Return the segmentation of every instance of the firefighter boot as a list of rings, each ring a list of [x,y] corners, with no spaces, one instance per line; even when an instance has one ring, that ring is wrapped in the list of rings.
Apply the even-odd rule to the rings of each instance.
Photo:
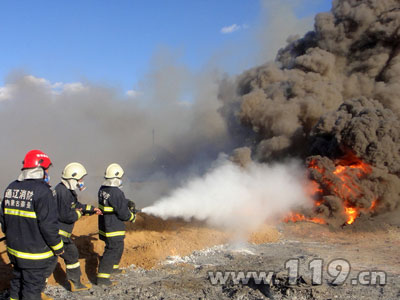
[[[89,283],[83,283],[79,280],[74,280],[70,279],[72,280],[68,280],[70,284],[70,288],[71,292],[76,292],[81,291],[88,290],[92,288],[92,285]]]
[[[123,269],[119,269],[119,265],[115,265],[113,266],[112,275],[126,274],[125,273],[127,272]]]
[[[100,286],[110,287],[116,285],[117,283],[116,281],[112,281],[108,278],[99,278],[98,276],[97,281],[97,285]]]
[[[81,276],[80,267],[72,269],[67,269],[67,275],[68,281],[70,284],[70,288],[71,292],[76,292],[81,291],[88,290],[93,287],[92,286],[90,283],[82,283],[80,279]]]
[[[51,297],[46,295],[46,294],[42,292],[41,295],[41,300],[53,300],[55,299]]]

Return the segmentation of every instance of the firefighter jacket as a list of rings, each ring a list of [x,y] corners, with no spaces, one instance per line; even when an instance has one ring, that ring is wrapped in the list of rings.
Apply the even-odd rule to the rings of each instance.
[[[74,190],[70,190],[61,182],[55,187],[55,191],[57,202],[58,213],[59,229],[59,233],[63,238],[64,241],[69,238],[70,238],[73,230],[74,224],[82,215],[89,215],[94,214],[94,207],[90,205],[86,205],[79,202],[77,198],[77,194]]]
[[[130,211],[128,207],[128,201],[125,197],[124,193],[120,189],[119,187],[111,186],[106,186],[102,185],[98,193],[99,207],[104,214],[99,216],[98,224],[99,228],[99,238],[104,241],[110,238],[115,241],[119,240],[123,240],[125,235],[125,226],[124,222],[127,221],[135,222],[135,214]]]
[[[7,188],[4,194],[4,198],[1,204],[1,213],[3,221],[3,230],[6,236],[7,249],[11,263],[21,268],[44,268],[49,264],[55,254],[57,255],[63,253],[63,242],[58,234],[57,209],[57,205],[50,187],[41,179],[28,179],[21,181],[13,181]]]

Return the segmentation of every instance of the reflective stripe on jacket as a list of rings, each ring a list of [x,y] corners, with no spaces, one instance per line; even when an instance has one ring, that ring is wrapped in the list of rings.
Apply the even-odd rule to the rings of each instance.
[[[12,263],[21,268],[39,268],[46,267],[49,260],[55,253],[63,251],[63,243],[58,233],[57,206],[52,192],[49,186],[41,179],[26,179],[22,181],[15,181],[10,184],[5,191],[0,211],[7,243],[7,250]]]
[[[98,195],[99,207],[105,215],[99,215],[99,219],[98,223],[99,227],[99,237],[101,240],[105,240],[109,238],[118,239],[124,239],[125,233],[125,226],[124,222],[132,220],[134,218],[134,214],[129,210],[128,205],[128,201],[125,197],[124,193],[117,187],[105,186],[101,186]]]

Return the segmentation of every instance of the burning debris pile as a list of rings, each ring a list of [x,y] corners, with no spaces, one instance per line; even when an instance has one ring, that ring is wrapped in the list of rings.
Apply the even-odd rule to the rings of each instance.
[[[327,223],[335,225],[352,224],[359,215],[372,216],[379,213],[393,210],[399,207],[400,183],[399,179],[400,169],[400,29],[400,2],[395,0],[334,0],[331,12],[316,15],[315,29],[302,38],[291,42],[287,47],[279,52],[275,63],[270,63],[244,73],[236,82],[239,97],[232,100],[224,99],[229,121],[236,116],[241,125],[251,128],[253,139],[247,142],[252,150],[254,160],[268,162],[288,156],[301,157],[307,162],[311,179],[317,183],[314,193],[315,205],[314,210],[298,217],[307,219],[321,216]],[[297,219],[294,213],[289,219]]]
[[[400,134],[400,123],[396,115],[390,110],[383,107],[381,103],[365,98],[349,101],[341,105],[338,111],[325,115],[315,127],[312,133],[314,152],[321,154],[307,158],[311,178],[320,184],[317,193],[317,211],[328,217],[336,216],[335,222],[352,224],[359,215],[371,215],[381,212],[390,211],[398,208],[400,192],[399,166]]]

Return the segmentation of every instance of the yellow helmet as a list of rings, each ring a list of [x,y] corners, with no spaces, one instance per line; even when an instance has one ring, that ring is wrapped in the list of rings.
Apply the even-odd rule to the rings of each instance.
[[[124,171],[120,165],[116,163],[111,163],[106,169],[104,178],[109,179],[116,178],[121,179],[124,174]]]
[[[72,162],[65,167],[62,173],[62,178],[65,179],[73,179],[78,180],[82,179],[86,174],[87,176],[87,172],[85,168],[82,164],[76,162]]]

